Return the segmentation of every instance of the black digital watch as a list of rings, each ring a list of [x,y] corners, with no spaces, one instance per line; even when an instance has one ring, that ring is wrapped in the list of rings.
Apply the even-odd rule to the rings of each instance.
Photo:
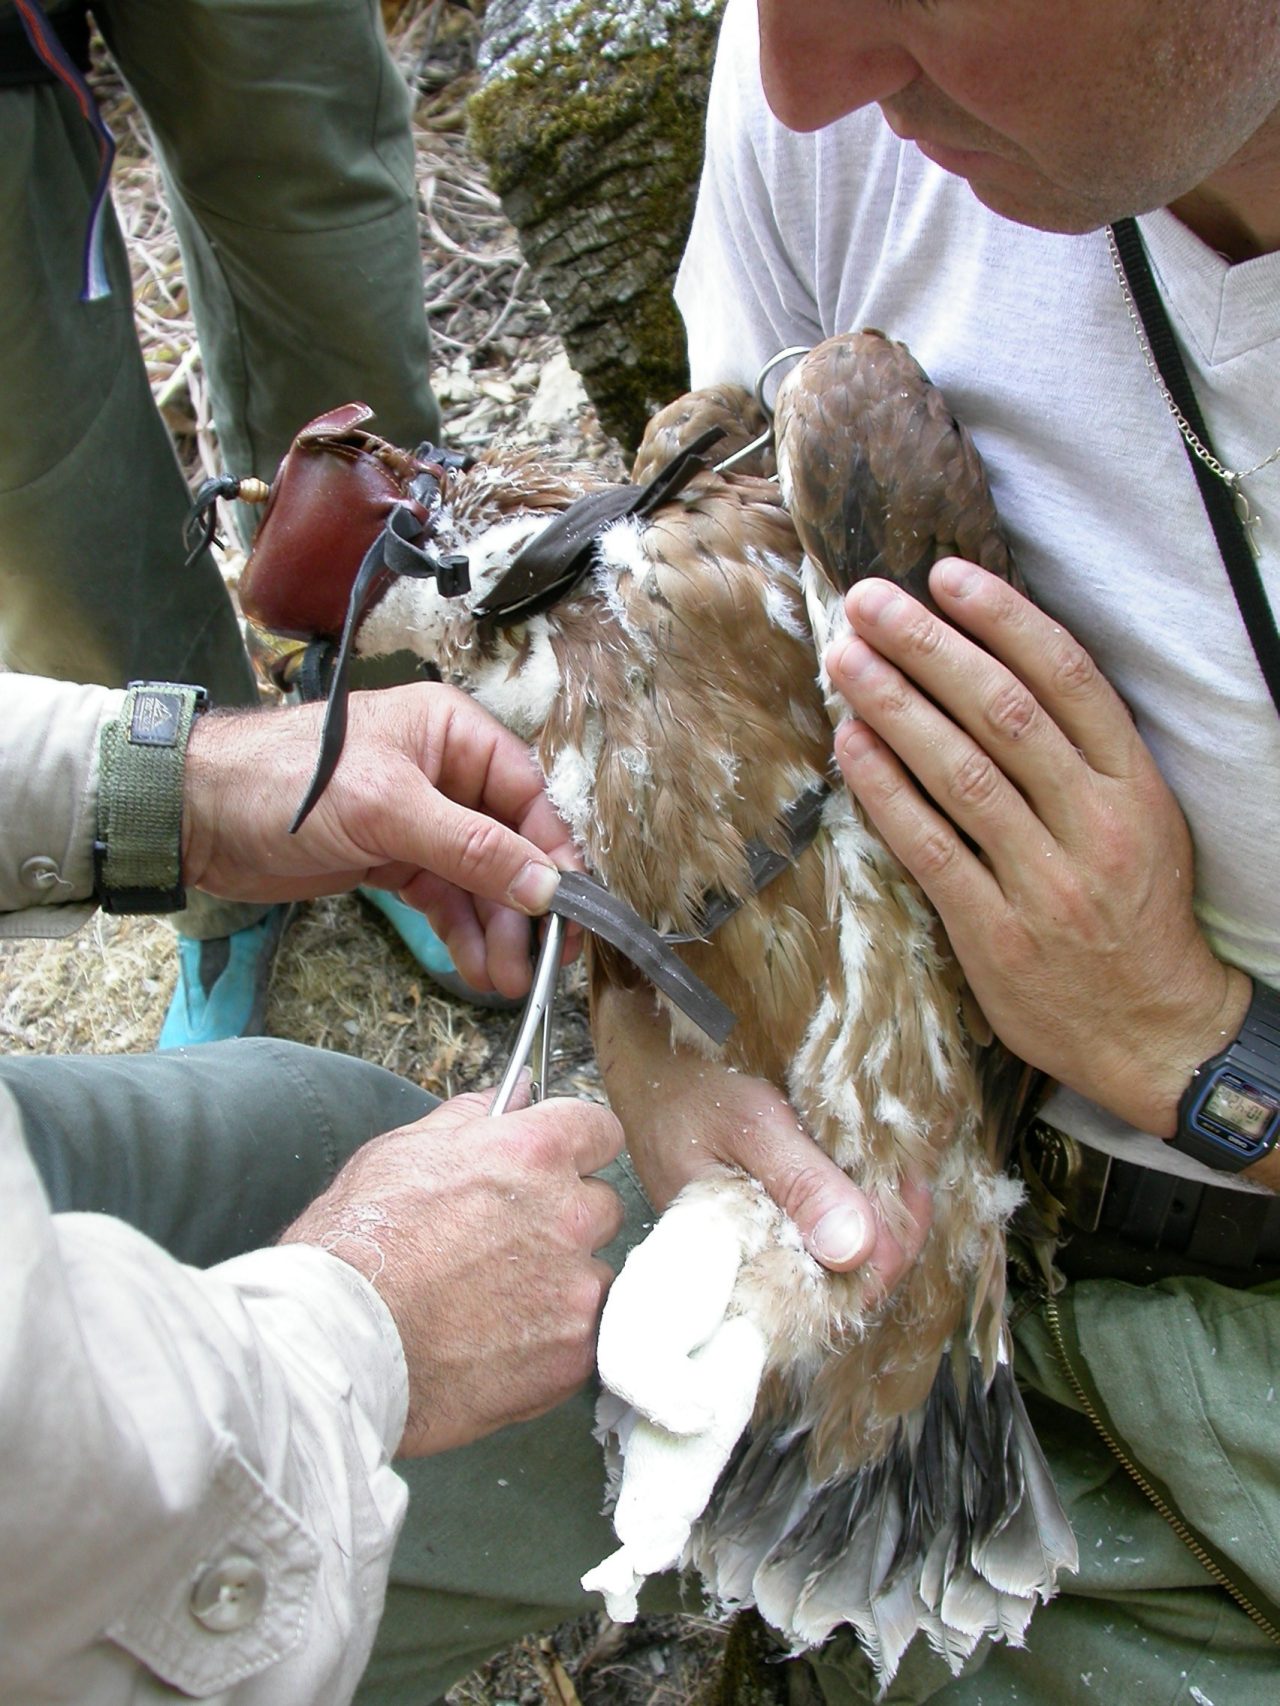
[[[1177,1131],[1171,1145],[1216,1170],[1237,1172],[1268,1155],[1280,1139],[1280,992],[1254,980],[1252,1000],[1239,1034],[1226,1050],[1199,1065],[1179,1103]]]

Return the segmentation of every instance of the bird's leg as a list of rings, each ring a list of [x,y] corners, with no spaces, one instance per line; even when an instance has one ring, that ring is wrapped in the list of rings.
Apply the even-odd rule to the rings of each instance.
[[[583,1578],[583,1586],[604,1593],[611,1617],[625,1621],[635,1616],[637,1592],[648,1575],[676,1565],[736,1443],[751,1418],[768,1350],[761,1328],[746,1315],[730,1312],[738,1271],[762,1239],[758,1218],[744,1216],[735,1191],[710,1195],[694,1186],[666,1212],[648,1238],[632,1252],[610,1294],[601,1327],[597,1359],[607,1392],[601,1404],[616,1416],[621,1398],[625,1410],[615,1429],[622,1455],[621,1485],[613,1522],[622,1547]]]

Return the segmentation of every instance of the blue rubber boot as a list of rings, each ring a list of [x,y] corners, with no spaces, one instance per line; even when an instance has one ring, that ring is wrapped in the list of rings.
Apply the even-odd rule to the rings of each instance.
[[[203,940],[178,936],[178,980],[156,1047],[158,1051],[263,1034],[267,992],[279,943],[294,908],[289,903],[273,906],[260,921],[228,936]]]
[[[436,934],[426,916],[401,900],[393,892],[373,887],[361,887],[358,891],[361,897],[386,917],[425,974],[437,985],[453,995],[478,1007],[501,1011],[513,1011],[523,1006],[523,1000],[506,997],[496,992],[479,992],[466,983],[457,971],[444,944]]]

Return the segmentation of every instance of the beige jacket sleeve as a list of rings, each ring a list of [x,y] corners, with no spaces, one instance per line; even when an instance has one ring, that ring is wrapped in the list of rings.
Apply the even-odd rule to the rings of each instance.
[[[116,715],[123,698],[122,691],[52,681],[38,677],[0,672],[0,937],[60,937],[78,928],[94,910],[92,852],[96,826],[99,735],[103,724]]]
[[[407,1490],[388,1462],[402,1434],[408,1400],[403,1355],[393,1321],[372,1287],[350,1267],[320,1250],[299,1246],[264,1250],[205,1271],[186,1268],[124,1223],[99,1215],[51,1215],[21,1133],[18,1109],[0,1088],[0,1437],[5,1445],[0,1497],[0,1701],[82,1700],[110,1706],[216,1696],[225,1706],[342,1706],[352,1695],[372,1644]]]

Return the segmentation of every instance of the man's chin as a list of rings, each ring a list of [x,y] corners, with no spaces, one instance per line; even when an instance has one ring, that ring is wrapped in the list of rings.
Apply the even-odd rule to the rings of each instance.
[[[1037,185],[1017,186],[980,177],[967,179],[970,190],[985,207],[1012,222],[1049,233],[1067,235],[1080,235],[1099,229],[1122,214],[1108,214],[1095,205],[1087,205],[1043,180]]]

